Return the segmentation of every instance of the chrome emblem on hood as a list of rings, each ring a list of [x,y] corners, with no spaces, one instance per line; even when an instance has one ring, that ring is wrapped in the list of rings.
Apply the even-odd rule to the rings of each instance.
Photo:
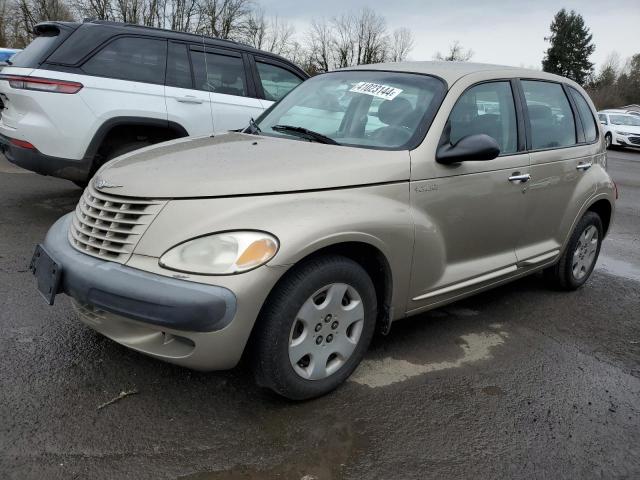
[[[94,184],[95,188],[99,189],[99,190],[107,188],[118,188],[123,186],[121,185],[115,185],[110,183],[106,180],[100,177],[98,177],[94,180]]]

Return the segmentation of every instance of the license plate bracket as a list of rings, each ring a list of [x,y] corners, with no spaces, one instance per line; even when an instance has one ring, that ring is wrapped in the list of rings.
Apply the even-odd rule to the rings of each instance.
[[[37,289],[49,305],[54,305],[55,296],[59,293],[62,275],[62,267],[52,257],[42,245],[38,245],[35,250],[29,268],[32,273],[36,278],[37,282]]]

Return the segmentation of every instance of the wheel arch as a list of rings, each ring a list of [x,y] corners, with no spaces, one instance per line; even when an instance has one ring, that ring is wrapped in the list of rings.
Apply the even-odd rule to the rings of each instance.
[[[84,158],[91,166],[91,172],[95,169],[96,165],[94,163],[103,146],[113,133],[119,129],[125,128],[128,130],[133,129],[148,130],[158,134],[166,133],[168,139],[179,138],[188,136],[187,130],[180,124],[163,119],[144,117],[125,116],[121,117],[115,117],[106,121],[98,128],[90,142],[85,152]]]
[[[603,225],[604,235],[606,236],[608,232],[612,218],[613,208],[609,200],[604,198],[600,198],[592,203],[587,207],[586,211],[591,211],[597,214],[601,219]]]
[[[376,328],[384,334],[388,333],[393,317],[392,297],[393,293],[393,283],[394,279],[390,262],[382,249],[372,243],[362,240],[344,239],[332,243],[320,245],[306,251],[291,264],[287,270],[273,286],[267,296],[263,306],[268,302],[271,295],[294,268],[299,265],[314,258],[327,255],[340,255],[355,261],[365,270],[373,282],[376,293],[378,312],[376,322]]]

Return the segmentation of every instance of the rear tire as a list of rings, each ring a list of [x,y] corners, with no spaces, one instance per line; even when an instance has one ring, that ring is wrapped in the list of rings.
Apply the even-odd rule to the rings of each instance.
[[[349,377],[363,358],[374,333],[377,309],[375,288],[366,271],[355,261],[339,255],[331,255],[311,259],[293,268],[274,290],[264,306],[254,330],[252,338],[252,364],[257,383],[291,400],[304,400],[324,395],[337,387]]]
[[[593,271],[598,258],[603,236],[603,228],[600,216],[593,212],[588,210],[577,224],[565,249],[557,264],[544,270],[544,276],[552,286],[569,291],[578,289],[587,281]]]

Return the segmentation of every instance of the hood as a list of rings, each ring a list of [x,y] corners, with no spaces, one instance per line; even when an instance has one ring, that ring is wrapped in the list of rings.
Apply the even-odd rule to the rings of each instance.
[[[620,131],[630,133],[637,135],[640,135],[640,126],[621,125],[611,124],[611,129],[615,131]]]
[[[108,163],[96,175],[95,182],[109,185],[102,191],[115,195],[156,198],[212,197],[277,193],[323,189],[408,180],[410,172],[410,157],[408,151],[390,151],[329,145],[291,139],[259,136],[233,132],[212,136],[180,139],[172,142],[149,147],[133,152]]]

